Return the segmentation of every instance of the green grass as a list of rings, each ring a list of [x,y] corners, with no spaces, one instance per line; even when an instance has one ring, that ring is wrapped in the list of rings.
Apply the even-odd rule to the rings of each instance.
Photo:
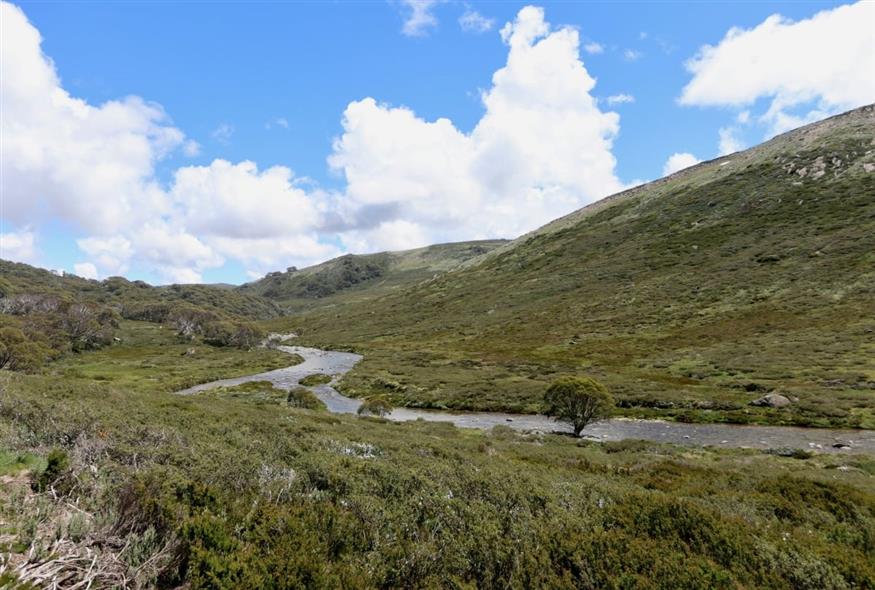
[[[28,452],[16,453],[4,451],[0,451],[0,476],[15,475],[25,471],[38,471],[45,468],[45,460],[38,456]]]
[[[284,404],[286,403],[288,392],[282,389],[277,388],[269,381],[252,381],[235,386],[214,388],[199,393],[198,395],[210,397],[210,396],[227,399],[233,399],[250,403],[271,405]]]
[[[875,428],[875,224],[875,178],[862,167],[872,162],[873,110],[869,107],[776,139],[753,150],[712,162],[601,202],[495,250],[479,262],[361,305],[339,304],[272,321],[274,326],[298,331],[304,343],[359,351],[366,357],[340,384],[346,393],[357,396],[388,394],[394,404],[476,410],[534,411],[547,385],[559,375],[587,374],[605,383],[619,401],[623,415],[693,420]],[[751,407],[748,403],[771,390],[799,400],[783,411]],[[812,169],[824,162],[825,174],[818,178],[796,174],[800,168]]]
[[[871,456],[818,455],[805,459],[781,457],[753,451],[691,449],[634,441],[601,445],[553,435],[523,435],[500,426],[486,433],[437,423],[395,423],[324,414],[258,403],[234,395],[210,394],[183,397],[118,387],[115,383],[5,373],[0,376],[0,447],[12,454],[45,454],[59,445],[68,452],[74,476],[67,475],[68,496],[31,498],[24,502],[0,502],[0,517],[28,542],[11,549],[26,552],[31,544],[67,534],[68,525],[52,525],[80,509],[89,514],[90,561],[97,547],[134,547],[120,556],[132,576],[145,586],[207,588],[372,588],[381,587],[530,588],[534,587],[653,588],[872,588],[875,583],[875,499]],[[263,384],[247,384],[235,391],[264,392]],[[150,567],[133,573],[153,555]],[[45,524],[30,531],[37,517]]]
[[[329,383],[332,381],[332,376],[318,373],[309,375],[300,380],[300,384],[307,387],[311,387]]]
[[[60,379],[86,379],[97,382],[107,382],[124,389],[144,391],[177,391],[197,384],[221,379],[248,375],[296,364],[295,356],[274,350],[264,349],[243,350],[227,347],[215,347],[199,343],[181,341],[169,328],[146,322],[122,321],[118,335],[122,342],[100,350],[70,355],[48,365],[44,372]]]

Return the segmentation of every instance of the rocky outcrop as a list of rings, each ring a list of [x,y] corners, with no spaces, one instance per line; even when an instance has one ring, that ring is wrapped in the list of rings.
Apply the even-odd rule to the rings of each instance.
[[[783,395],[776,393],[770,393],[762,397],[751,401],[749,404],[754,406],[765,407],[779,408],[788,406],[792,403],[791,399]]]

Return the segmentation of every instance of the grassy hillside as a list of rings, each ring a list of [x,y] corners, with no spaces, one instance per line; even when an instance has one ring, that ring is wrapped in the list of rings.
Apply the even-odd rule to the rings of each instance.
[[[788,133],[750,150],[702,164],[595,204],[504,246],[467,266],[357,307],[317,309],[286,322],[313,344],[355,348],[366,358],[343,382],[347,393],[362,395],[380,391],[401,404],[466,409],[536,410],[546,384],[559,374],[590,373],[610,386],[626,414],[672,416],[682,419],[841,425],[875,428],[875,110],[870,106]],[[748,402],[768,391],[781,391],[795,401],[788,409],[754,408]]]
[[[259,280],[239,287],[238,292],[246,294],[256,294],[281,303],[293,311],[318,307],[348,304],[359,304],[371,299],[433,278],[437,275],[458,267],[463,263],[481,256],[506,243],[503,239],[434,245],[412,250],[361,255],[348,254],[317,265],[298,270],[292,267],[285,272],[274,272]]]

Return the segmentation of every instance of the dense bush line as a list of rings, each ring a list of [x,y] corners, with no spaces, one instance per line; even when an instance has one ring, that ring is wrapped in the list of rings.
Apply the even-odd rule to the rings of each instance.
[[[131,281],[122,277],[110,277],[101,281],[91,280],[67,274],[62,275],[23,264],[0,260],[0,299],[18,296],[57,297],[93,303],[106,304],[121,313],[122,308],[163,304],[186,303],[232,316],[252,320],[277,317],[281,311],[276,304],[257,295],[243,292],[221,285],[184,285],[152,286],[140,280]]]
[[[58,357],[69,351],[78,352],[95,349],[111,344],[120,319],[115,311],[103,305],[66,300],[54,297],[27,296],[23,297],[0,298],[0,307],[5,312],[0,314],[0,369],[34,371],[49,359]]]
[[[141,320],[171,326],[183,340],[200,340],[209,345],[250,349],[259,344],[266,334],[251,320],[275,316],[279,309],[272,303],[257,296],[222,288],[199,285],[174,285],[167,287],[153,287],[141,281],[132,281],[119,277],[112,277],[101,282],[88,280],[73,276],[63,276],[25,265],[0,260],[0,330],[0,369],[35,371],[51,360],[70,352],[81,352],[112,344],[119,319]]]

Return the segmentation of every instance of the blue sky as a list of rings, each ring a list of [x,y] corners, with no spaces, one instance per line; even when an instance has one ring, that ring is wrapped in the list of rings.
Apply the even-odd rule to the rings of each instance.
[[[461,136],[487,135],[475,129],[487,110],[481,94],[493,87],[493,74],[508,64],[509,46],[498,31],[516,21],[525,3],[436,2],[415,7],[403,2],[186,3],[22,2],[17,5],[42,38],[42,53],[53,61],[60,88],[95,108],[133,96],[160,107],[164,116],[147,115],[159,128],[179,131],[171,150],[158,146],[153,127],[138,127],[151,147],[150,170],[133,175],[171,195],[172,206],[154,206],[155,231],[150,239],[134,234],[151,220],[147,215],[126,229],[124,212],[99,225],[89,223],[86,207],[100,207],[117,192],[84,194],[86,214],[69,214],[61,196],[41,214],[13,201],[38,190],[59,191],[78,178],[72,171],[51,188],[31,187],[30,178],[47,172],[13,161],[14,140],[3,143],[5,169],[19,171],[4,182],[0,227],[5,235],[3,255],[48,267],[102,278],[116,272],[156,282],[191,280],[242,282],[274,268],[311,263],[342,252],[421,245],[430,241],[487,237],[487,229],[505,238],[530,228],[524,223],[476,224],[466,229],[459,222],[477,212],[435,213],[445,198],[448,210],[465,207],[451,200],[467,190],[479,191],[467,201],[503,212],[515,210],[538,224],[628,184],[661,177],[672,154],[686,154],[673,161],[687,164],[721,154],[720,130],[733,139],[722,148],[750,146],[780,130],[873,100],[871,83],[833,97],[830,79],[770,82],[770,72],[741,96],[723,96],[707,79],[721,76],[720,68],[742,69],[745,52],[769,51],[768,42],[749,34],[748,48],[725,47],[725,54],[702,63],[698,75],[685,65],[706,45],[719,46],[732,27],[754,32],[774,13],[785,17],[782,33],[801,44],[820,27],[826,36],[843,27],[827,18],[841,2],[536,3],[550,27],[543,39],[568,26],[576,30],[577,57],[595,84],[588,92],[596,104],[597,136],[609,137],[609,146],[592,157],[614,156],[613,176],[596,186],[565,179],[562,171],[524,177],[533,187],[556,186],[556,190],[499,202],[468,181],[440,190],[426,186],[419,206],[403,200],[414,179],[429,184],[429,174],[415,161],[395,176],[396,143],[405,153],[446,140],[449,153]],[[253,217],[247,233],[232,225],[260,207],[257,195],[228,193],[227,200],[252,199],[251,206],[230,209],[210,225],[168,212],[170,208],[203,211],[211,197],[171,187],[180,168],[208,170],[217,159],[228,162],[233,172],[256,178],[274,166],[294,172],[286,188],[297,191],[291,200],[307,211],[299,216],[291,205],[282,214],[297,219],[287,227]],[[358,137],[343,122],[349,104],[372,96],[376,106],[363,108],[361,129],[375,129]],[[274,255],[235,255],[235,249],[271,248],[260,236],[289,238]],[[871,33],[846,31],[861,38],[839,61],[872,47]],[[539,149],[565,159],[565,150],[585,149],[557,139]],[[434,137],[422,124],[448,118],[453,131]],[[381,125],[394,130],[392,146],[379,149]],[[372,179],[353,175],[377,161],[382,168]],[[186,186],[219,187],[205,172]],[[702,86],[682,104],[681,95],[695,77]],[[383,178],[391,185],[394,200],[377,195]],[[139,192],[131,202],[138,215],[147,208]],[[226,181],[238,190],[259,193],[260,187]],[[821,13],[806,31],[792,25]],[[417,121],[403,122],[398,107],[406,107]],[[243,161],[253,162],[258,171],[232,168]],[[4,65],[17,48],[4,42]],[[343,163],[330,166],[326,159],[338,152]],[[338,151],[339,137],[348,137],[349,145]],[[597,117],[607,112],[617,113],[616,121]],[[528,215],[525,203],[540,203]],[[502,124],[516,119],[511,108]],[[459,23],[467,13],[468,31]],[[581,152],[581,167],[589,156]]]

